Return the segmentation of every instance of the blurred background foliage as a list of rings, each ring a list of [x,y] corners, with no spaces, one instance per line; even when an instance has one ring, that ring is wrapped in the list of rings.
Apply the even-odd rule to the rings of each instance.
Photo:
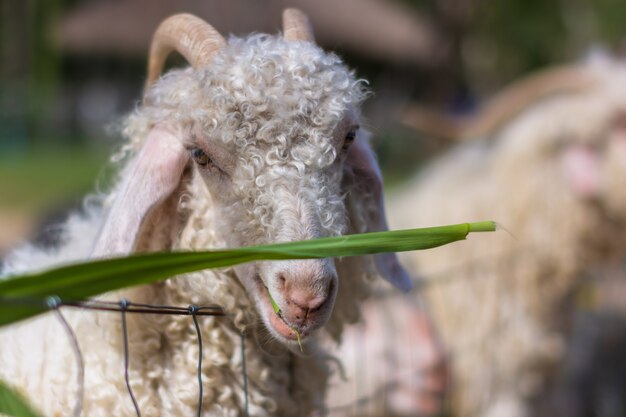
[[[109,155],[121,139],[111,127],[139,101],[143,85],[148,39],[158,20],[174,11],[194,11],[224,32],[278,31],[279,10],[290,4],[304,9],[312,18],[321,46],[338,52],[368,80],[376,93],[364,110],[376,137],[376,145],[388,182],[393,185],[415,171],[423,161],[449,144],[419,135],[401,125],[398,115],[407,103],[414,102],[457,115],[471,113],[490,95],[521,75],[546,66],[583,59],[591,51],[598,48],[619,56],[626,48],[625,38],[626,6],[624,0],[374,0],[332,2],[305,0],[218,0],[167,2],[134,0],[6,0],[0,3],[0,254],[17,239],[33,233],[41,216],[59,211],[79,201],[79,196],[92,188]],[[394,49],[394,29],[403,28],[405,36],[417,36]],[[391,40],[388,55],[364,35]],[[115,11],[124,12],[125,6],[132,15],[129,23],[116,18]],[[257,7],[257,12],[240,18],[242,5]],[[213,20],[222,13],[226,18]]]

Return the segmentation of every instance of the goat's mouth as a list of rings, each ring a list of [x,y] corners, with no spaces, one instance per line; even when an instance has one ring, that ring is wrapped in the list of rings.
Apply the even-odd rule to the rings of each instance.
[[[298,326],[289,324],[284,318],[278,306],[273,300],[267,287],[259,275],[255,275],[255,280],[258,292],[260,295],[260,313],[269,330],[280,339],[287,342],[298,342],[308,336],[310,332],[308,329]]]

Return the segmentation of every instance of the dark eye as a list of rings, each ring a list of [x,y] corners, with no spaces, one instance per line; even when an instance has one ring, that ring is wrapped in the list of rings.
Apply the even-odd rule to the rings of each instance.
[[[199,166],[204,167],[208,166],[212,161],[208,155],[202,150],[198,148],[194,148],[191,152],[191,155],[194,160]]]
[[[343,150],[347,150],[352,143],[353,143],[356,138],[356,130],[352,130],[346,134],[342,148]]]

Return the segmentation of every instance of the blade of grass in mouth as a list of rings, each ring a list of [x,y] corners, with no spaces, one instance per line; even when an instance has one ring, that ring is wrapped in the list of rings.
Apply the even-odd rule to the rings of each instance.
[[[269,292],[269,288],[266,287],[266,288],[270,302],[275,313],[282,319],[281,313],[281,309],[280,308],[273,298],[270,291]],[[297,342],[301,352],[303,352],[303,347],[301,341],[301,336],[298,330],[294,327],[289,326],[291,330],[295,333],[297,340]]]

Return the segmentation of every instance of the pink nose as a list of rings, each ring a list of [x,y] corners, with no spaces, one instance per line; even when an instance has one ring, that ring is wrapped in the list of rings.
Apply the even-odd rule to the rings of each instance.
[[[289,278],[285,275],[281,275],[281,280],[283,283],[283,293],[285,301],[285,305],[282,312],[284,318],[290,323],[297,326],[316,325],[318,320],[326,311],[333,298],[334,286],[334,278],[318,281],[315,286],[293,277]]]
[[[317,295],[305,290],[293,290],[287,294],[286,300],[289,310],[290,319],[297,325],[302,325],[307,319],[311,313],[313,314],[320,309],[327,299],[327,295]]]

